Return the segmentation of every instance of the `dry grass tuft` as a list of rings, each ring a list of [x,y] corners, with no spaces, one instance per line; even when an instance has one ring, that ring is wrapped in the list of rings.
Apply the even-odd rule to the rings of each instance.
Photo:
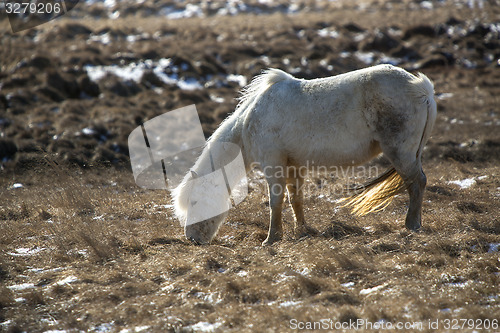
[[[327,229],[321,234],[326,237],[331,238],[338,240],[351,236],[361,236],[364,232],[363,228],[353,224],[340,221],[333,221],[331,225],[327,227]]]

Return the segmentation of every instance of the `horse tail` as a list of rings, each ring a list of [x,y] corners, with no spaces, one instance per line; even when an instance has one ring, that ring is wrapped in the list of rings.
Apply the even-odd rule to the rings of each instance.
[[[353,215],[362,216],[372,212],[380,211],[387,207],[392,201],[395,195],[400,193],[407,189],[408,186],[393,166],[377,177],[361,185],[350,186],[347,190],[355,193],[353,195],[341,200],[346,202],[343,207],[351,207]],[[416,153],[416,158],[420,160],[423,149],[429,137],[436,118],[437,110],[436,104],[434,98],[434,87],[432,82],[421,72],[410,81],[410,92],[411,96],[416,103],[427,105],[427,111],[426,122],[422,134],[419,146]]]

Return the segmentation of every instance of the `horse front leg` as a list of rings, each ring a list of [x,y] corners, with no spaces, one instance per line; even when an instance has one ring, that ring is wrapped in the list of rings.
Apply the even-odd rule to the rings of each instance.
[[[283,234],[282,217],[282,208],[284,196],[284,191],[286,184],[285,178],[281,177],[279,178],[271,177],[267,179],[269,188],[269,195],[270,217],[270,223],[267,237],[262,244],[263,246],[270,245],[275,242],[281,240]]]

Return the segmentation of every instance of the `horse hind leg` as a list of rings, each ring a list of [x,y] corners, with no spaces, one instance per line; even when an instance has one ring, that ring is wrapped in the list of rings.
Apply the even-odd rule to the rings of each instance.
[[[420,159],[416,157],[414,153],[399,154],[397,153],[391,153],[386,151],[383,152],[389,159],[398,173],[402,178],[409,193],[409,206],[405,221],[405,225],[408,229],[416,231],[421,228],[421,211],[423,199],[423,195],[426,184],[426,177],[423,171]]]
[[[293,210],[295,219],[294,222],[294,234],[297,239],[308,236],[317,234],[319,232],[317,230],[309,226],[305,222],[303,203],[304,194],[303,192],[304,178],[299,175],[294,175],[288,179],[287,184],[287,189],[289,200]]]
[[[423,195],[427,180],[426,176],[421,167],[416,174],[413,179],[408,181],[408,188],[410,199],[409,206],[405,222],[405,226],[409,229],[415,231],[421,228],[421,211],[423,199]]]

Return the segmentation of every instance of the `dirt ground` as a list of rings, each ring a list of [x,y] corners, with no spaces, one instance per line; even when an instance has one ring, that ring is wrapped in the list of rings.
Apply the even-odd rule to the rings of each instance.
[[[500,318],[500,3],[496,1],[276,1],[224,2],[147,0],[142,2],[130,1],[82,2],[60,19],[13,34],[2,7],[0,27],[0,332],[80,332],[281,332],[315,328],[327,331],[497,332]],[[423,207],[423,230],[409,233],[403,226],[409,197],[400,194],[385,211],[358,218],[337,203],[340,194],[325,195],[320,185],[343,180],[310,178],[305,204],[306,221],[320,232],[316,236],[296,240],[292,235],[293,214],[287,204],[284,212],[285,240],[266,248],[260,245],[266,236],[269,214],[263,180],[256,174],[251,175],[249,196],[232,211],[211,246],[196,246],[187,241],[172,212],[169,191],[142,189],[135,184],[130,165],[127,138],[132,130],[149,119],[185,105],[196,104],[207,138],[235,106],[240,88],[267,67],[277,67],[306,79],[337,74],[379,63],[392,63],[413,72],[423,71],[435,84],[438,114],[432,137],[424,150],[423,163],[428,180]],[[387,163],[381,158],[370,164],[383,170]]]

